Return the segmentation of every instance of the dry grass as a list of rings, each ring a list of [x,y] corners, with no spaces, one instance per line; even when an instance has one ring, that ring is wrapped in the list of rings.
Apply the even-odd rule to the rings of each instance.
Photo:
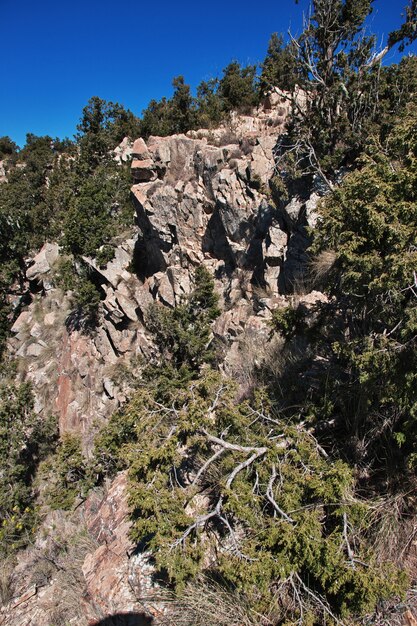
[[[295,276],[291,283],[291,290],[293,296],[303,296],[311,292],[314,282],[310,273],[305,272],[299,274]]]
[[[221,136],[217,139],[216,144],[219,147],[227,146],[235,144],[238,145],[240,140],[233,128],[227,128]]]
[[[9,559],[5,559],[2,563],[0,570],[0,606],[4,606],[10,602],[14,595],[15,584],[14,573],[14,563]]]
[[[238,352],[238,358],[233,361],[227,368],[227,374],[239,384],[239,395],[241,398],[248,397],[254,389],[258,387],[266,372],[272,378],[277,378],[281,372],[283,363],[282,350],[284,342],[282,338],[276,333],[270,340],[263,340],[257,332],[249,330],[240,337]]]
[[[373,505],[371,513],[369,526],[373,536],[373,548],[378,559],[395,563],[399,567],[408,569],[413,579],[417,578],[417,553],[416,549],[417,531],[417,521],[415,516],[416,504],[416,485],[409,485],[408,489],[391,497],[381,499]]]
[[[98,544],[89,534],[85,528],[81,528],[72,538],[67,545],[66,552],[62,559],[61,568],[54,577],[54,582],[60,593],[59,604],[59,609],[66,617],[67,623],[70,616],[72,620],[77,619],[77,624],[81,625],[83,622],[83,612],[80,605],[81,598],[85,589],[85,580],[82,572],[82,568],[86,555],[92,552],[97,548]]]
[[[66,610],[59,606],[52,609],[49,613],[49,621],[48,626],[68,626],[69,622],[68,621],[68,616]],[[80,622],[78,626],[83,626],[84,622]]]
[[[255,299],[260,300],[270,297],[272,293],[270,286],[252,285],[252,295]]]
[[[207,578],[199,581],[194,581],[188,584],[180,598],[172,598],[166,602],[166,615],[157,621],[157,626],[275,626],[279,624],[297,625],[302,626],[306,617],[306,623],[312,623],[311,619],[313,614],[322,619],[321,624],[335,623],[327,618],[335,618],[325,601],[318,596],[308,594],[308,589],[297,576],[291,576],[277,585],[263,614],[259,614],[253,607],[256,601],[255,597],[252,602],[245,596],[233,590],[227,590],[222,585]]]
[[[48,614],[48,624],[56,626],[72,623],[78,626],[84,626],[86,622],[81,607],[81,599],[85,589],[85,581],[82,571],[82,567],[87,554],[94,552],[97,548],[98,544],[88,531],[79,512],[69,513],[62,511],[56,511],[48,515],[45,525],[38,534],[39,538],[43,534],[42,540],[30,546],[22,557],[21,568],[24,564],[25,576],[30,584],[36,584],[38,588],[52,583],[54,591],[53,604],[44,607]]]
[[[167,615],[157,622],[162,626],[260,626],[270,622],[252,611],[245,599],[236,592],[227,592],[219,584],[204,580],[188,584],[180,599],[173,598],[168,607]]]
[[[335,263],[336,259],[336,252],[332,250],[324,250],[317,256],[311,260],[309,266],[310,270],[310,274],[313,285],[318,285],[322,283],[332,269]]]
[[[288,356],[283,353],[285,341],[281,335],[277,333],[275,333],[265,347],[265,354],[263,364],[263,370],[268,372],[268,376],[273,380],[277,380],[282,374],[288,359]]]

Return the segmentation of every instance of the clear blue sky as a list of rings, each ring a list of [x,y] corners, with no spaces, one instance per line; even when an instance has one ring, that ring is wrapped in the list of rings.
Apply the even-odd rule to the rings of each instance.
[[[96,95],[107,100],[119,102],[139,115],[151,99],[172,95],[171,83],[173,76],[182,74],[193,89],[203,79],[221,75],[221,70],[234,58],[244,64],[261,62],[265,55],[269,36],[273,31],[286,32],[290,26],[293,33],[300,33],[302,13],[308,6],[307,0],[301,0],[297,6],[293,0],[250,1],[202,0],[169,2],[164,0],[0,0],[0,36],[2,63],[0,83],[0,135],[8,135],[20,145],[24,144],[26,132],[63,137],[73,135],[82,110],[91,96]],[[382,38],[401,23],[401,7],[407,0],[375,0],[372,30]]]

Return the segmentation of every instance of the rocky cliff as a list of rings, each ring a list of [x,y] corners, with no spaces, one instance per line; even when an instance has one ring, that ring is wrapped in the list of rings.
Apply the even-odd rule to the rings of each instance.
[[[306,268],[307,228],[315,225],[318,194],[301,189],[286,202],[271,194],[271,181],[276,173],[274,155],[278,136],[282,133],[289,108],[286,94],[278,92],[269,97],[253,115],[232,117],[228,123],[215,130],[191,131],[185,135],[124,141],[117,153],[119,160],[132,156],[133,196],[137,227],[127,238],[119,237],[114,259],[103,267],[92,258],[84,258],[101,293],[100,324],[95,333],[87,336],[71,324],[71,294],[64,294],[56,287],[55,274],[60,251],[55,243],[48,244],[29,262],[26,274],[31,301],[14,323],[8,350],[17,358],[20,370],[34,385],[36,413],[43,416],[57,415],[60,434],[75,432],[81,434],[85,454],[89,455],[97,429],[125,400],[130,387],[122,375],[133,359],[148,359],[155,349],[145,324],[149,305],[155,301],[174,308],[192,289],[194,268],[202,263],[214,274],[222,312],[212,329],[224,348],[223,368],[235,377],[245,340],[259,343],[270,331],[267,322],[273,309],[286,304],[294,291],[300,290]],[[72,513],[58,519],[58,514],[47,514],[35,543],[20,555],[17,569],[10,573],[10,599],[0,611],[0,625],[92,624],[109,615],[129,612],[144,615],[144,610],[158,612],[162,607],[143,598],[152,597],[151,566],[144,555],[136,555],[127,537],[128,524],[124,476],[120,475],[100,493],[94,493]],[[304,297],[309,301],[324,297],[314,292]]]

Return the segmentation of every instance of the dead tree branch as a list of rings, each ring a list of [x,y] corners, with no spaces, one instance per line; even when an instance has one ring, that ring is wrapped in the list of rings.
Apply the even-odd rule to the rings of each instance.
[[[274,508],[277,513],[286,521],[294,525],[294,520],[281,509],[275,500],[273,493],[273,485],[278,475],[276,471],[275,463],[272,466],[272,471],[270,479],[267,488],[266,492],[266,496],[268,500]]]
[[[200,516],[185,530],[181,537],[174,542],[171,546],[171,549],[173,549],[179,545],[184,543],[185,539],[195,530],[199,527],[206,524],[212,518],[220,516],[223,499],[221,495],[215,507],[208,513],[206,515]]]

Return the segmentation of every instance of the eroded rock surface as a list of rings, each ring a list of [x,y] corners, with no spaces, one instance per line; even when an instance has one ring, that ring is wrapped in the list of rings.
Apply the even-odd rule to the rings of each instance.
[[[19,555],[18,563],[14,573],[15,586],[10,601],[0,609],[0,624],[6,626],[43,626],[58,623],[73,624],[77,626],[90,626],[111,615],[130,613],[142,618],[144,624],[151,624],[153,616],[165,610],[157,601],[158,585],[151,580],[154,569],[146,553],[136,553],[128,535],[130,527],[126,492],[127,480],[125,473],[121,473],[109,486],[103,495],[92,493],[77,514],[50,514],[44,523],[34,546]],[[63,552],[58,551],[65,537],[70,547]],[[86,546],[84,558],[82,554],[83,542]],[[149,602],[142,602],[145,595]],[[71,537],[73,541],[73,551],[71,551]],[[44,568],[49,564],[50,570]]]

